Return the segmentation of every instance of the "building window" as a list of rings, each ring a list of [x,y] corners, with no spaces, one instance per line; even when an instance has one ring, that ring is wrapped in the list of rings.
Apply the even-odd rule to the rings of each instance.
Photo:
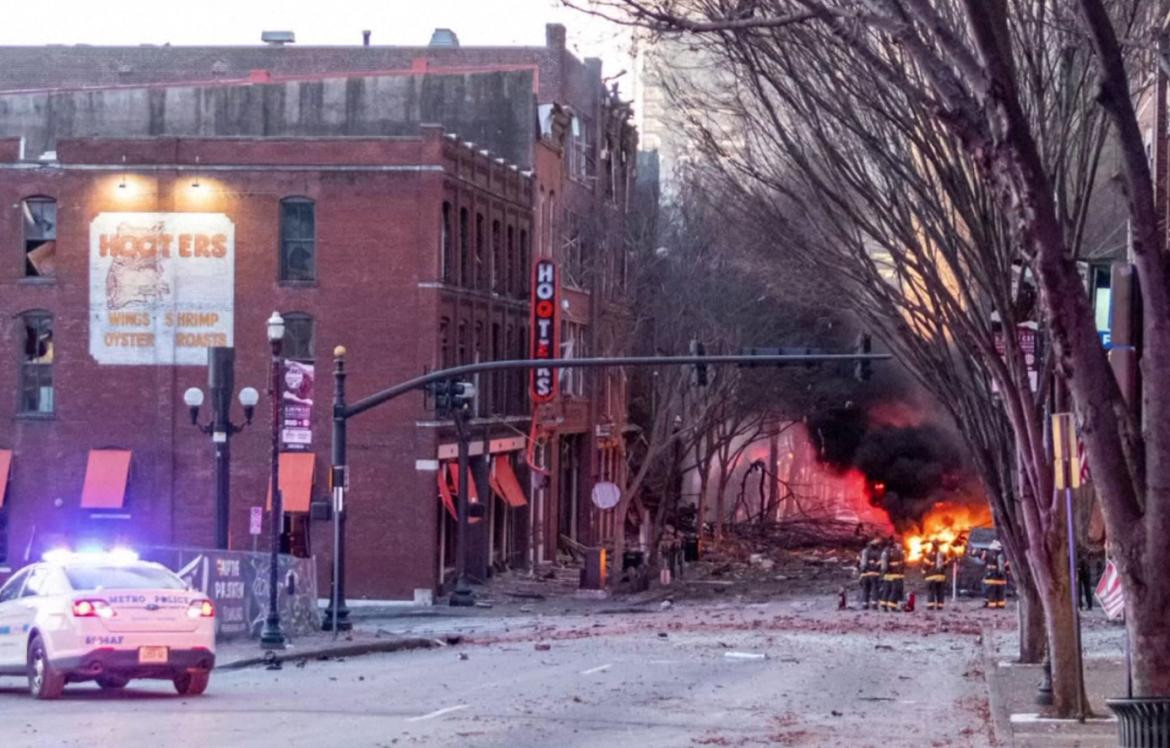
[[[54,199],[46,197],[33,197],[23,200],[22,205],[25,259],[25,269],[24,273],[26,277],[52,277],[54,273],[54,263],[57,228],[57,203]]]
[[[439,368],[443,369],[451,367],[451,352],[449,336],[450,332],[450,320],[445,317],[440,319],[439,332]]]
[[[483,361],[487,346],[486,339],[486,330],[483,322],[477,322],[475,326],[473,343],[474,349],[472,363],[479,363]],[[477,417],[483,417],[486,409],[485,402],[488,398],[482,387],[482,378],[480,373],[475,373],[472,378],[476,393],[472,402],[472,413]]]
[[[574,115],[571,125],[569,160],[569,176],[574,179],[582,181],[594,176],[595,167],[591,133],[592,126],[588,120]]]
[[[280,238],[281,246],[280,269],[280,281],[315,281],[315,203],[307,198],[294,197],[280,200]]]
[[[502,414],[507,412],[506,394],[507,390],[507,378],[511,372],[504,370],[490,372],[492,396],[490,405],[491,413]],[[505,360],[503,345],[501,326],[498,322],[491,325],[491,361]]]
[[[492,222],[491,234],[492,252],[490,275],[491,275],[491,290],[498,293],[504,290],[505,268],[503,257],[502,235],[500,221],[496,220]]]
[[[457,349],[457,365],[463,365],[469,363],[468,357],[468,350],[467,327],[465,322],[460,322],[458,326]]]
[[[282,354],[284,358],[308,363],[314,360],[314,320],[310,315],[298,312],[291,312],[282,315],[285,321],[285,330],[282,347]]]
[[[519,233],[519,260],[520,270],[519,275],[521,296],[527,296],[529,292],[529,280],[532,272],[530,260],[530,256],[528,232],[522,229]]]
[[[21,317],[24,334],[24,343],[22,353],[20,412],[28,414],[48,414],[54,412],[54,395],[52,371],[54,356],[54,349],[52,329],[52,317],[46,312],[36,312],[24,313]]]
[[[454,266],[453,245],[451,233],[451,204],[446,201],[442,203],[440,252],[441,270],[440,276],[442,281],[446,283],[452,282],[454,273]]]
[[[472,279],[469,246],[469,215],[467,208],[460,208],[460,286],[469,287]]]
[[[516,258],[515,235],[514,226],[508,225],[506,231],[505,261],[504,290],[506,294],[513,295],[517,293],[519,286],[518,279],[516,276]]]
[[[486,253],[484,229],[484,217],[482,213],[476,213],[475,237],[474,280],[474,286],[477,288],[486,288],[488,279],[486,272]]]

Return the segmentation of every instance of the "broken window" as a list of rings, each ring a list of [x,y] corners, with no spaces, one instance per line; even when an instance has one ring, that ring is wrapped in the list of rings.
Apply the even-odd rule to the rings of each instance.
[[[57,203],[54,199],[46,197],[34,197],[23,200],[22,206],[25,250],[25,277],[52,277],[54,273],[54,264],[57,227]]]
[[[294,197],[280,200],[280,281],[315,281],[315,203],[308,198]]]
[[[441,228],[441,280],[446,283],[452,282],[453,278],[454,265],[453,244],[451,234],[451,204],[446,201],[442,203]]]
[[[591,133],[592,126],[588,120],[574,115],[571,126],[569,161],[569,176],[579,181],[583,181],[593,176],[595,172],[595,157],[593,153]]]
[[[502,254],[503,250],[502,244],[501,223],[496,219],[492,224],[492,255],[491,278],[491,290],[495,292],[502,292],[504,284],[504,262]]]
[[[513,225],[508,225],[506,231],[505,264],[504,289],[505,293],[509,295],[515,295],[518,291],[520,285],[516,276],[517,271],[516,262],[515,231]]]
[[[469,254],[469,214],[467,208],[460,208],[460,285],[468,288],[472,282],[471,270],[472,271]]]
[[[282,347],[282,355],[288,359],[309,363],[314,360],[314,320],[309,314],[297,312],[291,312],[283,315],[285,322],[285,329]]]
[[[482,213],[476,213],[476,220],[475,232],[474,285],[477,288],[486,288],[488,279],[486,272],[486,254],[484,224],[484,217]]]
[[[54,352],[52,334],[52,317],[46,312],[26,312],[21,317],[24,330],[24,344],[22,354],[20,412],[25,413],[34,413],[45,414],[52,413],[54,408],[54,397],[52,375]]]

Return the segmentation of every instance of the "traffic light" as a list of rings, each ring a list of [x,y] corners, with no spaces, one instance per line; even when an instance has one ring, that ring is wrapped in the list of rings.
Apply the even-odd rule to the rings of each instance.
[[[476,395],[476,388],[472,383],[458,380],[443,380],[432,383],[429,387],[434,400],[434,407],[437,417],[444,419],[448,418],[455,412],[467,408]]]
[[[697,363],[695,366],[695,381],[698,386],[708,386],[708,380],[707,363]],[[700,341],[692,339],[689,346],[690,355],[695,356],[706,356],[704,344]]]
[[[854,376],[857,381],[862,382],[869,381],[872,375],[872,366],[870,361],[866,360],[856,361]],[[862,333],[859,337],[857,347],[857,353],[862,354],[870,354],[872,347],[871,338],[868,333]]]

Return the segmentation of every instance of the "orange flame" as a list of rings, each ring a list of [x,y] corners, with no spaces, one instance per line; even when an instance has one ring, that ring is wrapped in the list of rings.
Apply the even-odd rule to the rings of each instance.
[[[939,502],[933,506],[923,518],[916,533],[908,533],[903,537],[909,563],[919,561],[930,547],[932,541],[937,539],[943,552],[951,556],[961,556],[964,552],[968,532],[973,528],[993,524],[990,509],[986,504],[959,504],[948,502]]]

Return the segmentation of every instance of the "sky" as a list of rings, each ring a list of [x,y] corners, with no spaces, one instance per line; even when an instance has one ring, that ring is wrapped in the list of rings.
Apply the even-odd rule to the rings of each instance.
[[[557,21],[566,25],[569,47],[580,57],[602,57],[606,75],[631,67],[629,32],[605,21],[564,7],[559,0],[280,0],[196,0],[192,2],[171,2],[167,0],[45,0],[25,3],[5,2],[4,22],[0,24],[0,44],[79,44],[112,45],[169,43],[173,45],[258,44],[261,30],[293,30],[299,45],[361,44],[361,30],[372,30],[372,44],[427,44],[434,27],[452,27],[463,45],[544,45],[544,23]]]

